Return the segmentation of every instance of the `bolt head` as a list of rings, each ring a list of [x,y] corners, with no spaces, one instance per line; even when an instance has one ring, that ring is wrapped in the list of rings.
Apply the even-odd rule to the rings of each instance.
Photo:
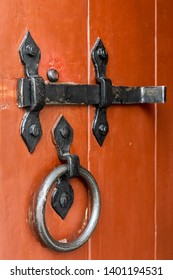
[[[35,44],[29,44],[31,45],[27,45],[26,48],[26,53],[30,56],[36,56],[37,52],[38,51],[37,46],[33,45]]]
[[[60,132],[63,138],[67,139],[70,135],[70,130],[68,126],[64,125],[60,130]]]
[[[100,135],[106,136],[106,135],[108,131],[108,126],[104,124],[101,124],[99,127],[99,131]]]
[[[70,199],[69,196],[66,192],[63,192],[59,200],[60,204],[62,208],[66,208],[68,205]]]
[[[97,50],[97,54],[98,54],[100,58],[106,58],[107,54],[106,50],[102,48],[100,48]]]
[[[57,82],[59,77],[59,75],[58,71],[54,68],[50,68],[47,73],[48,80],[51,82]]]
[[[34,124],[35,125],[31,125],[31,127],[29,129],[29,133],[34,136],[36,137],[40,135],[41,133],[40,127],[38,125]]]

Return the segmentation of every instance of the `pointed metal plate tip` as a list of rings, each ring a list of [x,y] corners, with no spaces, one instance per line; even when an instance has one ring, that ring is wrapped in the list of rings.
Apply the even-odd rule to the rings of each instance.
[[[53,141],[60,153],[60,158],[63,154],[71,152],[70,151],[70,146],[73,140],[73,130],[72,128],[65,118],[61,115],[55,125],[52,130]]]
[[[30,153],[33,153],[42,135],[42,131],[40,122],[39,117],[39,112],[31,112],[27,111],[24,116],[21,126],[21,134],[22,138],[26,145]]]
[[[109,126],[107,120],[106,113],[106,109],[104,108],[97,108],[95,116],[93,123],[93,125],[92,130],[95,137],[100,146],[102,146],[105,139],[107,135],[109,130]]]
[[[101,39],[99,38],[98,37],[93,48],[91,52],[91,55],[93,63],[95,68],[96,78],[98,79],[102,77],[106,77],[106,66],[108,62],[108,54],[104,45]]]
[[[25,73],[27,77],[33,76],[34,75],[38,75],[38,65],[41,56],[39,47],[33,39],[29,31],[28,30],[20,46],[19,51],[20,56],[22,64],[25,66]]]

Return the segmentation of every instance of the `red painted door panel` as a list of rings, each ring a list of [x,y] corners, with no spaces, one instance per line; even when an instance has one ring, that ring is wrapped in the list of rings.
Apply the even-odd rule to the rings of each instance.
[[[1,26],[1,41],[3,41],[3,46],[1,45],[1,86],[2,88],[1,95],[2,102],[1,119],[1,233],[0,243],[1,258],[28,259],[73,259],[77,258],[88,259],[88,246],[86,245],[79,250],[65,255],[57,253],[42,246],[37,240],[30,229],[28,217],[28,211],[32,194],[41,184],[44,179],[54,167],[60,164],[55,147],[52,142],[51,131],[60,114],[64,115],[74,129],[75,135],[72,152],[79,154],[81,162],[84,166],[87,166],[87,107],[73,107],[69,109],[65,107],[48,107],[40,113],[40,117],[44,136],[41,140],[35,151],[32,155],[29,153],[20,136],[19,128],[23,116],[24,110],[19,110],[17,106],[16,97],[17,78],[24,76],[23,67],[20,62],[18,51],[19,46],[27,30],[29,30],[40,48],[42,57],[39,69],[39,73],[45,80],[47,71],[52,65],[59,71],[60,75],[59,81],[72,81],[78,83],[87,83],[87,3],[84,1],[48,1],[17,1],[17,6],[14,5],[14,1],[7,1],[2,5]],[[74,182],[75,200],[74,205],[67,218],[63,222],[49,206],[48,213],[48,224],[52,232],[56,238],[60,239],[73,236],[82,226],[87,205],[87,196],[85,188],[78,182]],[[10,18],[12,14],[14,18]]]
[[[0,29],[0,90],[0,245],[0,259],[156,259],[171,259],[173,255],[173,247],[172,234],[173,230],[172,175],[172,151],[173,135],[171,131],[172,107],[171,88],[173,87],[171,74],[173,42],[171,38],[173,5],[170,0],[107,0],[97,1],[92,0],[34,1],[8,0],[1,4]],[[107,75],[115,85],[141,86],[168,84],[168,104],[156,105],[137,105],[129,106],[121,105],[108,108],[107,113],[110,130],[102,147],[99,146],[93,136],[91,127],[95,112],[93,106],[58,106],[45,107],[40,114],[43,131],[43,135],[33,154],[29,153],[20,136],[20,125],[24,111],[18,108],[16,99],[17,79],[24,76],[18,52],[19,45],[28,29],[41,50],[41,60],[38,73],[46,80],[46,71],[53,66],[58,70],[60,77],[58,82],[95,83],[94,69],[90,57],[91,50],[97,37],[101,37],[109,54],[109,61],[107,69]],[[91,171],[98,183],[101,193],[101,213],[98,225],[94,233],[87,243],[79,249],[69,253],[59,253],[43,246],[35,237],[31,229],[28,213],[32,195],[38,188],[52,169],[60,164],[51,136],[51,131],[60,114],[64,115],[74,129],[74,140],[70,152],[78,154],[82,166]],[[80,180],[73,178],[72,183],[75,193],[75,200],[71,210],[63,222],[48,205],[46,216],[51,233],[58,239],[71,239],[83,228],[88,218],[89,203],[86,189]]]
[[[158,36],[157,51],[158,55],[157,66],[158,71],[157,78],[157,82],[160,83],[167,84],[168,90],[167,104],[163,107],[159,105],[157,112],[157,186],[156,206],[157,208],[157,259],[173,259],[173,240],[172,236],[173,230],[173,205],[172,201],[173,193],[173,173],[172,169],[173,163],[172,155],[173,147],[173,132],[172,127],[173,117],[172,113],[173,99],[172,90],[173,92],[172,68],[173,58],[172,54],[173,46],[173,25],[172,21],[173,11],[173,4],[171,0],[163,1],[159,0],[157,10],[158,17],[157,24]]]
[[[154,105],[149,106],[143,105],[139,106],[122,106],[112,107],[108,109],[108,119],[110,127],[110,132],[101,150],[91,137],[90,164],[92,173],[96,176],[101,189],[101,196],[103,201],[102,208],[102,218],[97,229],[97,233],[92,240],[92,258],[129,259],[149,259],[154,257],[154,166],[155,116]],[[110,48],[109,55],[108,77],[112,77],[113,84],[126,85],[154,85],[154,49],[155,23],[154,21],[155,1],[105,1],[99,8],[95,1],[91,1],[90,8],[91,14],[90,18],[91,28],[91,46],[97,35],[101,36],[107,44],[107,48]],[[94,76],[91,68],[91,82],[94,82]],[[100,159],[97,166],[94,163],[97,159],[99,153]],[[93,111],[91,110],[91,120],[93,117]]]

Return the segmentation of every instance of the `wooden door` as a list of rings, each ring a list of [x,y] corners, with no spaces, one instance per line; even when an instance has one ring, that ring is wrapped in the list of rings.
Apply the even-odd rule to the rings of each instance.
[[[0,231],[0,259],[171,259],[173,255],[173,243],[172,239],[173,225],[173,205],[172,200],[173,188],[172,165],[173,135],[171,127],[172,117],[172,102],[171,91],[173,84],[171,75],[173,42],[172,25],[173,3],[169,0],[104,0],[100,1],[90,0],[57,1],[53,0],[36,1],[9,0],[1,2],[0,30],[0,84],[0,188],[1,192]],[[16,99],[17,79],[24,76],[18,52],[19,46],[28,29],[40,48],[42,55],[38,73],[46,80],[46,72],[51,67],[55,67],[60,75],[59,82],[95,83],[94,69],[90,57],[90,52],[97,37],[101,37],[109,54],[107,74],[115,85],[168,85],[168,97],[167,104],[155,105],[112,106],[107,111],[110,130],[102,147],[99,147],[90,130],[94,116],[94,108],[81,106],[69,107],[46,106],[40,114],[43,131],[43,136],[34,153],[30,154],[20,136],[20,125],[24,110],[18,109]],[[32,195],[52,169],[60,164],[51,136],[50,132],[60,114],[64,115],[74,129],[74,139],[71,151],[79,155],[82,166],[90,170],[97,181],[101,192],[101,213],[98,225],[94,233],[87,243],[79,249],[69,253],[58,253],[41,245],[34,235],[29,224],[28,213]],[[87,191],[79,180],[74,179],[72,183],[75,193],[75,200],[72,208],[64,221],[58,218],[50,206],[47,212],[49,228],[58,239],[74,237],[76,233],[85,226],[88,216],[88,202]]]

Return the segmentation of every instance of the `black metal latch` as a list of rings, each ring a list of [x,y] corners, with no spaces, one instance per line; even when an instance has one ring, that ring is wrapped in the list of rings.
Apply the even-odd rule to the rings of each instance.
[[[49,70],[47,75],[49,80],[52,83],[45,83],[38,73],[38,66],[40,59],[40,50],[39,48],[31,36],[29,32],[27,32],[21,45],[19,51],[22,63],[23,63],[26,77],[18,79],[18,107],[26,108],[26,112],[23,118],[21,126],[21,135],[29,150],[32,153],[40,139],[42,132],[39,116],[39,111],[46,105],[96,105],[96,111],[92,129],[95,137],[100,146],[102,145],[109,129],[106,114],[106,109],[113,104],[131,104],[154,103],[164,103],[166,99],[166,86],[148,87],[136,87],[112,86],[112,83],[110,79],[106,78],[106,68],[108,60],[108,54],[100,38],[98,38],[92,50],[91,55],[95,69],[97,85],[79,84],[66,84],[56,83],[58,79],[58,72],[53,68]]]

